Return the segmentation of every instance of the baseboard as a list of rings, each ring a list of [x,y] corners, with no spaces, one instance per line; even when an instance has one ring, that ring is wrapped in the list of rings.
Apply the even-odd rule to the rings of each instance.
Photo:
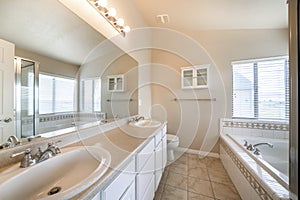
[[[183,152],[193,154],[198,154],[200,158],[203,158],[207,156],[208,157],[220,158],[220,155],[217,153],[208,152],[197,150],[180,147],[178,147],[174,150],[178,152]]]

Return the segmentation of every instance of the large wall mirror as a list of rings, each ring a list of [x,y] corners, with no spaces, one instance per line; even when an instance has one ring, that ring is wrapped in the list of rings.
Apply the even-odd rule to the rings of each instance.
[[[3,133],[0,138],[0,143],[6,142],[9,136],[14,135],[20,138],[30,137],[97,121],[106,122],[113,119],[127,117],[138,113],[138,62],[123,51],[65,7],[59,1],[51,0],[36,1],[34,0],[20,1],[2,0],[0,4],[0,38],[15,44],[15,87],[13,92],[15,97],[14,110],[14,128],[13,132]]]

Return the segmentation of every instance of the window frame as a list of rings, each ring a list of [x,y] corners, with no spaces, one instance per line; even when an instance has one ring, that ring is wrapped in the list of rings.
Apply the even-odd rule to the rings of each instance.
[[[289,119],[289,95],[290,97],[289,90],[289,57],[287,56],[279,56],[275,57],[272,57],[253,59],[244,60],[236,61],[231,62],[232,78],[232,85],[231,90],[232,88],[231,102],[232,108],[231,112],[233,120],[234,119],[243,119],[264,120],[269,120],[284,121],[288,121]],[[259,96],[258,87],[258,63],[261,62],[271,61],[275,61],[278,60],[284,60],[285,64],[284,65],[284,81],[285,87],[284,85],[285,91],[285,118],[267,118],[259,117],[259,108],[258,110],[259,105],[258,96]],[[243,64],[249,64],[252,63],[253,65],[253,79],[254,77],[253,84],[253,91],[254,95],[253,102],[253,117],[246,117],[234,116],[234,97],[233,99],[234,91],[234,80],[233,69],[234,65]]]
[[[51,108],[52,112],[46,113],[40,113],[40,105],[39,108],[39,115],[47,115],[51,114],[66,113],[71,113],[76,112],[76,102],[77,102],[76,98],[74,99],[73,106],[73,110],[71,111],[67,111],[55,112],[56,101],[55,100],[56,94],[55,85],[56,87],[55,78],[59,78],[66,79],[74,81],[74,92],[73,96],[76,95],[77,87],[77,79],[75,78],[61,75],[44,72],[39,72],[39,91],[40,89],[40,75],[51,76],[52,78],[52,104]],[[39,102],[40,100],[40,96],[39,97]],[[39,94],[40,95],[40,91]]]
[[[100,77],[96,77],[94,78],[85,78],[80,80],[80,105],[79,105],[81,113],[82,112],[86,112],[87,109],[86,109],[84,105],[85,105],[85,100],[83,96],[83,95],[85,91],[84,85],[85,87],[85,81],[92,81],[92,95],[91,93],[92,99],[92,112],[94,113],[98,112],[102,112],[101,101],[103,100],[100,98],[99,106],[100,104],[100,110],[96,110],[95,112],[95,94],[95,81],[98,80],[100,84],[100,89],[102,86],[102,79]],[[101,89],[100,91],[100,97],[101,95]]]

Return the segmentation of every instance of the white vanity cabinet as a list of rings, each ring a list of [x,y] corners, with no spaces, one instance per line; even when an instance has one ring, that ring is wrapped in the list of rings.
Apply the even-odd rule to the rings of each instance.
[[[135,175],[136,177],[135,168],[135,159],[134,159],[130,161],[130,162],[127,166],[120,170],[118,174],[113,179],[110,184],[109,184],[102,190],[101,195],[101,200],[121,200],[119,199],[126,200],[131,200],[135,195],[135,189],[136,188],[131,185],[135,185]]]
[[[165,167],[167,162],[167,154],[166,147],[167,149],[166,134],[166,126],[157,131],[157,134],[148,139],[147,143],[134,155],[132,157],[130,162],[119,170],[113,176],[106,186],[102,189],[100,193],[91,200],[153,200],[155,193],[160,181]]]
[[[161,180],[162,175],[167,162],[167,152],[166,129],[166,125],[164,128],[160,130],[160,131],[155,137],[155,178],[155,191],[156,191]]]
[[[154,197],[154,178],[155,158],[154,148],[155,144],[154,143],[155,141],[153,137],[148,143],[136,156],[136,167],[137,171],[136,182],[136,196],[137,200],[143,199],[144,200],[150,199],[152,200]]]

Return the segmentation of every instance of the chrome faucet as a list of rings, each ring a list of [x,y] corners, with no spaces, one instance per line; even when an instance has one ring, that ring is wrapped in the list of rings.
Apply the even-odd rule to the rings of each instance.
[[[136,117],[134,121],[138,122],[140,120],[144,120],[145,119],[144,116],[139,116],[141,117]]]
[[[30,148],[29,148],[24,151],[10,155],[12,156],[9,157],[13,158],[21,155],[25,155],[24,156],[21,161],[20,167],[23,168],[25,168],[35,164],[36,162],[35,158],[34,160],[31,153],[32,149]]]
[[[45,151],[41,151],[41,148],[39,147],[37,152],[34,156],[31,154],[32,150],[33,149],[29,148],[24,151],[10,155],[12,156],[9,157],[13,158],[21,155],[25,155],[24,156],[21,161],[20,167],[23,168],[25,168],[35,164],[46,160],[52,157],[57,155],[57,154],[61,153],[60,148],[53,143],[55,142],[51,142],[47,144],[49,145]],[[59,140],[58,142],[60,142]]]
[[[271,148],[273,148],[273,144],[266,142],[262,142],[264,143],[258,143],[253,145],[254,148],[261,145],[267,145]]]
[[[13,135],[9,136],[9,137],[7,141],[13,145],[14,146],[19,145],[21,143],[19,139],[14,135]]]
[[[37,154],[36,153],[35,158],[38,163],[46,160],[52,157],[57,155],[57,154],[61,153],[60,148],[53,143],[55,142],[50,142],[52,143],[48,143],[48,146],[46,150],[45,151],[41,151],[41,148],[39,148]],[[59,140],[58,142],[60,142]]]

